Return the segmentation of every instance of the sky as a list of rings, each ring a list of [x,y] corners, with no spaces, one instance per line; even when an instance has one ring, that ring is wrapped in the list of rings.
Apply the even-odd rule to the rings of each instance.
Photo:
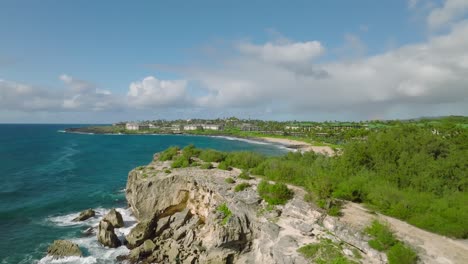
[[[468,0],[403,0],[381,1],[367,0],[345,1],[332,0],[302,1],[218,1],[214,0],[186,1],[99,1],[43,0],[39,1],[1,0],[0,8],[0,123],[109,123],[128,120],[138,120],[236,117],[275,120],[352,120],[403,119],[425,116],[468,115]]]

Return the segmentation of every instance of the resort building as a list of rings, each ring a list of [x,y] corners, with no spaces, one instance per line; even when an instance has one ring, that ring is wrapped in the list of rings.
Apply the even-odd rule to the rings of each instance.
[[[223,126],[222,125],[212,124],[203,124],[202,127],[205,130],[222,130],[223,128]]]
[[[203,126],[201,125],[191,124],[189,125],[185,125],[184,124],[183,129],[187,131],[199,130],[203,129]]]
[[[127,131],[128,130],[139,130],[139,125],[136,123],[126,123],[125,127]]]

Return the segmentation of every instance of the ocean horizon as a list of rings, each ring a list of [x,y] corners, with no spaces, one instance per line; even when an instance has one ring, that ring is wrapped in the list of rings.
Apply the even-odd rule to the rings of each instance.
[[[78,244],[85,254],[84,258],[65,258],[53,263],[114,263],[115,257],[129,252],[124,246],[114,249],[105,248],[98,243],[95,236],[86,236],[85,232],[89,227],[97,225],[99,218],[112,208],[116,208],[123,216],[126,226],[115,231],[119,237],[125,235],[136,222],[127,206],[124,192],[128,172],[135,167],[149,163],[152,159],[154,153],[161,151],[171,146],[184,146],[193,144],[200,148],[211,148],[224,151],[253,151],[269,155],[281,155],[288,150],[283,147],[265,143],[226,137],[215,137],[184,135],[110,135],[63,133],[59,132],[70,127],[84,126],[88,124],[0,124],[0,164],[3,170],[0,186],[0,230],[3,239],[0,240],[0,263],[46,263],[49,259],[44,259],[48,245],[58,239],[68,239]],[[96,217],[82,223],[71,222],[80,212],[89,208],[96,210]]]

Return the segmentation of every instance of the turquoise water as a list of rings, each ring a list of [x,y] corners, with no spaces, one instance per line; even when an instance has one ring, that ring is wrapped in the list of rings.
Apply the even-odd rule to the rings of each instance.
[[[129,225],[134,223],[129,211],[125,209],[125,199],[123,191],[125,187],[128,172],[133,168],[150,162],[154,153],[173,145],[184,146],[192,143],[201,148],[213,148],[226,151],[247,150],[260,152],[269,155],[279,155],[286,150],[267,144],[255,144],[243,141],[197,136],[171,135],[94,135],[63,133],[58,132],[73,125],[0,125],[0,235],[0,263],[35,263],[43,257],[49,243],[56,239],[74,239],[89,257],[71,261],[66,263],[113,263],[112,259],[117,255],[126,252],[124,248],[112,251],[107,251],[96,243],[93,237],[87,239],[81,232],[89,226],[95,225],[97,220],[91,220],[82,224],[76,224],[69,221],[80,211],[87,208],[95,208],[102,216],[109,208],[116,207],[120,209]]]

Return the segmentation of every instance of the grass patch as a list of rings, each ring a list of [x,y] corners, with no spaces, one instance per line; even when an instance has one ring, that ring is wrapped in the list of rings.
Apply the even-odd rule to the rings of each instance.
[[[369,239],[368,243],[371,247],[379,251],[385,251],[387,250],[398,242],[393,233],[388,226],[388,225],[380,223],[379,221],[375,220],[374,220],[370,226],[365,229],[365,232],[372,237],[374,238],[370,240]]]
[[[190,166],[191,162],[191,161],[190,157],[184,156],[186,155],[182,155],[176,158],[176,159],[171,165],[172,168],[185,168]]]
[[[245,190],[245,189],[250,187],[251,185],[248,183],[241,183],[237,185],[236,185],[234,189],[235,192],[239,192]]]
[[[417,263],[418,258],[417,255],[414,250],[400,242],[396,244],[387,252],[387,256],[389,263],[390,264],[412,264]]]
[[[172,171],[168,169],[167,168],[164,172],[168,174],[172,173],[170,172]]]
[[[200,168],[203,169],[213,169],[213,166],[211,162],[207,162],[202,164],[201,164]]]
[[[208,150],[202,150],[199,155],[199,158],[204,161],[207,162],[220,162],[224,160],[226,156],[226,154],[222,152],[211,149],[206,149]]]
[[[228,170],[229,171],[233,169],[227,164],[227,163],[223,161],[224,162],[220,162],[218,166],[218,169],[224,170]]]
[[[241,174],[238,175],[238,178],[241,179],[247,180],[251,180],[252,178],[249,174],[248,172],[244,171],[242,171]]]
[[[225,181],[227,183],[232,184],[236,182],[233,178],[229,177],[230,178],[226,178]]]
[[[357,263],[345,257],[342,253],[342,249],[340,245],[334,243],[329,239],[323,239],[317,244],[309,244],[298,249],[298,252],[306,258],[310,260],[314,263],[323,264],[327,264],[331,263],[336,264],[350,264]]]
[[[260,196],[263,199],[269,204],[274,205],[279,205],[284,204],[294,196],[294,192],[289,189],[285,184],[281,183],[279,183],[271,184],[264,180],[262,180],[258,186],[257,189]]]
[[[177,155],[179,150],[180,150],[179,147],[174,146],[167,149],[160,154],[159,159],[160,161],[164,161],[171,160]]]
[[[232,215],[232,213],[226,204],[227,203],[223,203],[216,208],[218,212],[221,212],[224,216],[221,222],[222,225],[226,225],[231,217]]]

